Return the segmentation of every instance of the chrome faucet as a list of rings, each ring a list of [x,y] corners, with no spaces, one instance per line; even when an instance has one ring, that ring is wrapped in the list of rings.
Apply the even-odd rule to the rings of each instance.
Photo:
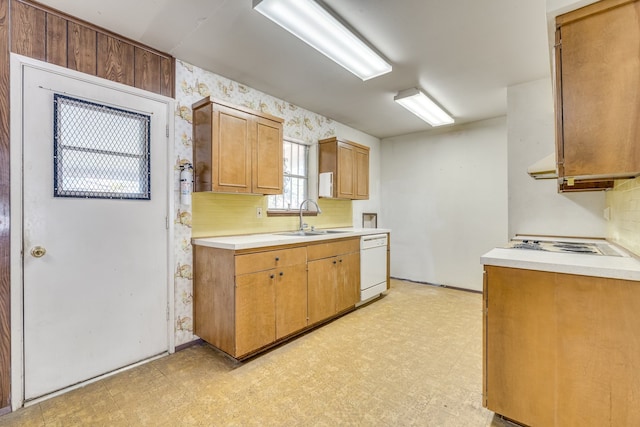
[[[300,222],[299,229],[300,231],[304,231],[304,227],[308,224],[303,224],[303,207],[306,202],[308,207],[308,202],[310,202],[314,204],[316,208],[317,214],[321,214],[322,212],[319,206],[318,205],[314,200],[310,199],[305,199],[300,205],[299,210],[299,214]]]

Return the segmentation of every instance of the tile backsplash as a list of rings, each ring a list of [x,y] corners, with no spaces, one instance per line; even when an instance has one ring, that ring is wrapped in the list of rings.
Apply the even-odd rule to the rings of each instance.
[[[623,180],[617,180],[613,190],[607,192],[606,199],[606,204],[609,209],[610,218],[607,229],[607,237],[611,240],[627,249],[635,254],[640,256],[640,176],[639,178]]]
[[[299,216],[267,217],[267,197],[258,195],[247,195],[225,194],[205,192],[205,193],[193,193],[193,208],[192,237],[222,236],[227,235],[265,233],[296,230],[299,226]],[[321,215],[303,217],[304,222],[311,226],[319,228],[352,227],[352,200],[319,199],[319,204],[322,211]],[[263,218],[257,218],[256,210],[259,206],[263,212]]]

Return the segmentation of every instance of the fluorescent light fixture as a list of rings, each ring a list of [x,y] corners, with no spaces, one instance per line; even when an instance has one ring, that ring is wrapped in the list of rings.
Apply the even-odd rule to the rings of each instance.
[[[417,116],[428,123],[432,126],[439,126],[454,123],[454,119],[442,109],[422,91],[416,87],[399,92],[394,98],[394,100]]]
[[[310,0],[253,0],[253,8],[265,16],[360,78],[364,81],[390,72],[393,68],[389,64],[365,43],[334,17],[331,13],[314,1]]]

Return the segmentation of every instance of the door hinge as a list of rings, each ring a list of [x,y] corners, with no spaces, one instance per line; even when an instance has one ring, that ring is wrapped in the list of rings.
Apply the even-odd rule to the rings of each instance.
[[[170,308],[167,304],[166,313],[166,320],[169,321],[170,319]]]
[[[166,136],[168,139],[169,135],[169,125],[166,125]]]
[[[167,231],[169,228],[169,219],[167,215],[165,218],[165,223],[167,224],[165,224]]]

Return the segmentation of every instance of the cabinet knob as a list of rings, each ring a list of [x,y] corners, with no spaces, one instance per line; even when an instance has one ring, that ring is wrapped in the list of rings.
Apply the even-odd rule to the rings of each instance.
[[[337,264],[337,260],[336,262],[334,259],[333,264]]]
[[[271,274],[270,277],[272,279],[276,276],[273,274]]]
[[[278,258],[277,256],[275,259],[276,262],[280,260],[279,256]]]
[[[279,275],[282,276],[285,274],[282,272],[280,272]]]
[[[342,263],[343,261],[344,260],[340,259],[339,262]]]

